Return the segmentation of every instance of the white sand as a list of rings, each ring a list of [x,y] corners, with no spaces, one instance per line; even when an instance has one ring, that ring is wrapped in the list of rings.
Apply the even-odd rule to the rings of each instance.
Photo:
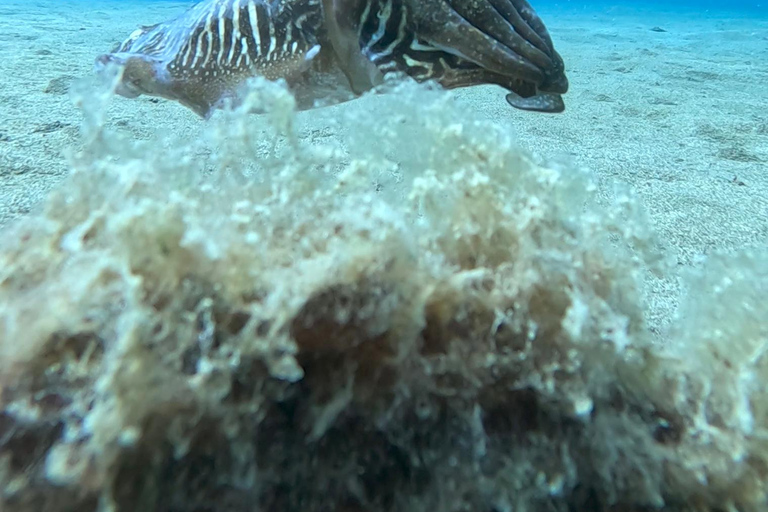
[[[557,116],[516,111],[506,104],[501,88],[483,87],[460,91],[458,101],[517,132],[521,144],[544,158],[568,156],[575,164],[593,169],[607,198],[612,192],[612,180],[628,183],[637,193],[665,243],[676,258],[681,272],[712,252],[768,243],[768,20],[710,12],[699,14],[606,8],[562,11],[551,7],[538,9],[565,60],[572,89],[566,96],[567,112]],[[91,73],[93,60],[140,25],[159,22],[184,9],[190,2],[133,3],[103,0],[96,2],[3,0],[0,11],[0,226],[30,211],[68,172],[64,150],[77,146],[81,116],[64,91],[71,80]],[[117,98],[112,109],[112,122],[123,124],[138,137],[148,137],[153,130],[186,131],[198,130],[202,122],[194,114],[174,103]],[[680,292],[676,275],[652,282],[650,317],[655,328],[662,328],[672,313]],[[667,32],[651,31],[658,26]]]

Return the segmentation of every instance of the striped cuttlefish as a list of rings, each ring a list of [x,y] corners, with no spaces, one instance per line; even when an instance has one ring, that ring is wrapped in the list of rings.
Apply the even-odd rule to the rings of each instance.
[[[387,73],[402,73],[420,82],[432,80],[448,89],[493,83],[507,89],[507,103],[519,109],[543,112],[563,112],[564,104],[561,96],[569,89],[563,63],[544,24],[526,0],[203,0],[172,20],[138,29],[112,51],[96,59],[97,71],[112,63],[124,68],[115,92],[131,99],[143,94],[178,101],[206,119],[228,99],[236,100],[246,80],[259,75],[269,80],[283,79],[296,98],[299,111],[349,100],[382,84]]]

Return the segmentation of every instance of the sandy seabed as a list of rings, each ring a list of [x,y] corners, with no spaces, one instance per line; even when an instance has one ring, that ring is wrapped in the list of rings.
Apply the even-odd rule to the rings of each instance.
[[[265,119],[215,118],[209,125],[173,102],[112,98],[104,127],[126,137],[82,140],[83,113],[70,95],[97,57],[140,25],[162,21],[185,7],[185,3],[10,2],[0,5],[0,223],[4,232],[0,255],[0,481],[8,510],[122,510],[199,510],[242,510],[257,496],[266,510],[329,510],[323,500],[348,510],[480,510],[493,501],[493,510],[667,510],[762,511],[766,503],[768,408],[764,399],[768,362],[766,245],[768,241],[768,21],[737,15],[605,8],[598,10],[539,8],[567,65],[571,86],[564,115],[542,115],[511,110],[495,86],[461,90],[448,99],[406,87],[378,96],[295,116],[296,148],[281,146],[269,162],[281,129],[259,131]],[[326,154],[344,170],[338,184],[316,181],[325,148],[337,144],[360,162]],[[258,183],[215,176],[216,168],[240,166],[250,153],[261,170]],[[193,145],[210,126],[217,126],[221,152]],[[377,195],[347,187],[362,176],[377,182]],[[326,495],[335,473],[311,468],[333,467],[349,481]],[[660,244],[667,265],[651,266]],[[271,122],[287,128],[294,118],[277,116]],[[390,162],[384,170],[369,162],[381,156]],[[529,159],[510,147],[510,139],[533,156]],[[189,187],[199,169],[203,188]],[[470,117],[493,123],[485,132]],[[95,91],[80,103],[100,103]],[[352,458],[370,473],[358,476]],[[423,457],[406,461],[397,450]],[[413,200],[416,211],[398,207]]]

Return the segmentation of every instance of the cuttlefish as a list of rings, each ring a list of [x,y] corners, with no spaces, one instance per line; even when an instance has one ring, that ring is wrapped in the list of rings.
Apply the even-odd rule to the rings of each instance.
[[[109,54],[101,55],[95,63],[98,70],[112,63],[123,68],[116,92],[130,98],[146,95],[174,99],[206,119],[229,99],[236,101],[248,79],[259,75],[269,80],[283,79],[296,98],[298,110],[347,101],[381,85],[389,73],[400,73],[419,81],[434,81],[448,89],[486,84],[496,84],[507,90],[507,103],[519,109],[543,112],[563,112],[564,104],[561,96],[569,89],[563,63],[544,24],[526,0],[203,0],[170,21],[139,28]]]

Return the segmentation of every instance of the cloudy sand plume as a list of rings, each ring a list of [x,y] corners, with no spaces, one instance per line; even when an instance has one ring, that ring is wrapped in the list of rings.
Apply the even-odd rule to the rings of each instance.
[[[350,136],[340,145],[309,144],[296,134],[292,97],[278,85],[257,82],[250,102],[213,120],[194,141],[137,142],[102,126],[110,90],[74,96],[85,113],[82,150],[72,155],[73,174],[45,199],[42,209],[4,230],[0,258],[0,448],[3,510],[358,510],[677,510],[762,510],[768,453],[761,442],[768,426],[760,383],[765,377],[766,255],[746,252],[734,260],[713,260],[713,271],[691,277],[698,290],[685,305],[706,322],[682,322],[667,346],[658,347],[647,327],[642,280],[647,269],[668,273],[667,261],[642,209],[630,194],[601,206],[591,172],[535,161],[519,150],[504,129],[456,108],[450,95],[421,86],[397,85],[379,100],[390,114],[374,125],[360,110],[342,118]],[[269,111],[263,117],[246,114],[250,108]],[[378,141],[366,151],[358,141]]]

